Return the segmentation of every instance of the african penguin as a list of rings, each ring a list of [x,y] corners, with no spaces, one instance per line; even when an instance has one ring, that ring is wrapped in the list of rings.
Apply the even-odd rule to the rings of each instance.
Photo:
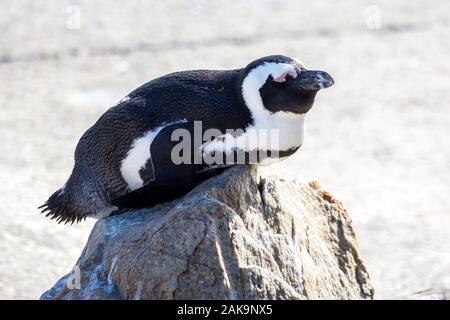
[[[68,181],[41,206],[42,212],[60,222],[77,222],[88,217],[106,217],[118,209],[150,206],[174,199],[190,191],[201,181],[220,172],[231,165],[253,163],[266,163],[283,159],[297,151],[303,142],[305,115],[311,109],[317,92],[334,84],[332,77],[324,71],[307,70],[303,64],[296,60],[283,55],[272,55],[253,61],[244,68],[232,70],[200,70],[175,72],[153,80],[139,87],[102,115],[95,124],[84,133],[76,147],[74,168]],[[198,143],[186,143],[187,148],[179,150],[183,134],[186,133]],[[178,154],[184,161],[178,161],[173,156]]]

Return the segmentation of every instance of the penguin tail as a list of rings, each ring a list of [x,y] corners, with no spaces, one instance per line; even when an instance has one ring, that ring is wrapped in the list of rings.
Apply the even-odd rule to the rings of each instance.
[[[71,202],[69,196],[67,192],[65,192],[65,187],[62,187],[51,195],[47,201],[37,209],[40,209],[42,214],[45,214],[46,217],[50,217],[53,221],[54,218],[59,223],[65,223],[63,224],[79,222],[85,219],[86,217],[85,215],[81,215],[76,211],[72,209]]]

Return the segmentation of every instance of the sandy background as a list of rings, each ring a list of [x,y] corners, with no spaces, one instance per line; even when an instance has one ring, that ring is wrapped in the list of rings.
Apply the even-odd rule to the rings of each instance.
[[[65,182],[71,170],[74,148],[80,136],[109,107],[139,85],[157,76],[178,70],[197,68],[237,68],[260,56],[280,53],[300,58],[308,67],[327,70],[335,77],[336,85],[318,95],[317,101],[309,116],[305,144],[295,156],[274,168],[287,176],[318,181],[344,203],[354,221],[362,252],[374,282],[377,298],[396,298],[419,290],[450,287],[450,34],[449,1],[325,1],[128,1],[124,3],[109,1],[10,1],[2,2],[0,13],[0,261],[0,298],[36,298],[72,267],[83,248],[93,224],[93,220],[74,226],[58,225],[39,215],[36,207]]]

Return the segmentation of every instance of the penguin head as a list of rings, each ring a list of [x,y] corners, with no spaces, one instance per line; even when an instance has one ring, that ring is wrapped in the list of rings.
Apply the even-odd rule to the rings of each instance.
[[[273,113],[280,112],[286,112],[298,114],[303,114],[309,111],[313,105],[316,94],[320,90],[331,86],[335,83],[333,79],[326,71],[312,70],[308,70],[302,63],[295,59],[286,56],[278,55],[274,55],[261,58],[250,63],[247,67],[243,69],[243,76],[241,86],[243,99],[248,108],[252,111],[263,108]]]

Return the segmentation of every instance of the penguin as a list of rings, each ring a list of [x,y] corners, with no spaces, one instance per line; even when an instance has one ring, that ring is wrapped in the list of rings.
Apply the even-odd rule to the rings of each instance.
[[[47,216],[59,222],[68,223],[78,222],[88,217],[102,218],[129,208],[149,207],[175,199],[187,193],[202,181],[221,172],[230,166],[244,164],[264,164],[282,160],[295,153],[303,143],[306,113],[312,108],[317,92],[334,84],[333,78],[326,71],[308,70],[299,60],[281,55],[272,55],[257,59],[243,68],[228,70],[197,70],[176,72],[151,80],[134,90],[117,104],[108,110],[83,134],[76,147],[74,168],[67,182],[50,197],[39,209]]]

